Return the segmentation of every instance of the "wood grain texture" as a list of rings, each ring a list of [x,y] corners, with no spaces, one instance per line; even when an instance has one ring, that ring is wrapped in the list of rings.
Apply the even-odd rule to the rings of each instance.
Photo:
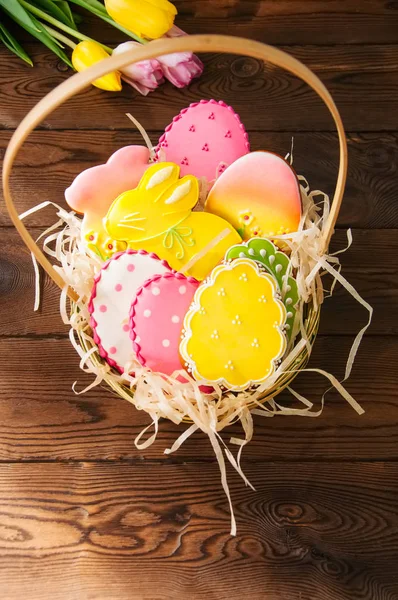
[[[327,393],[325,410],[320,418],[254,417],[255,436],[243,453],[242,467],[257,491],[252,492],[230,468],[227,472],[238,523],[238,538],[229,537],[230,516],[214,454],[206,435],[197,432],[173,455],[164,454],[184,428],[163,420],[156,443],[140,453],[133,442],[150,418],[102,386],[77,397],[70,388],[76,379],[78,391],[93,380],[82,374],[58,312],[59,291],[46,278],[42,278],[43,306],[33,314],[34,278],[29,254],[24,250],[0,203],[0,458],[0,598],[8,600],[218,600],[398,600],[398,509],[398,376],[397,310],[398,306],[397,242],[398,126],[396,114],[398,91],[398,3],[394,0],[177,0],[179,26],[191,33],[231,33],[275,44],[296,56],[316,72],[333,94],[348,132],[350,175],[332,249],[346,245],[344,228],[354,227],[354,245],[342,258],[345,275],[375,308],[374,321],[361,349],[347,387],[366,410],[360,418],[336,393]],[[48,199],[62,204],[64,190],[80,170],[102,162],[119,146],[142,142],[123,114],[131,111],[156,138],[180,108],[203,97],[223,99],[234,106],[249,130],[253,149],[269,148],[286,155],[294,135],[294,166],[316,187],[331,193],[337,168],[337,142],[330,119],[317,98],[304,84],[287,74],[245,57],[205,55],[206,74],[182,93],[168,84],[146,99],[127,87],[120,96],[90,88],[55,113],[30,137],[21,154],[12,182],[19,212]],[[18,29],[14,31],[37,63],[33,70],[0,48],[0,157],[13,130],[36,102],[71,73],[57,58]],[[365,323],[366,313],[339,287],[322,308],[321,328],[310,365],[329,370],[341,378],[354,333]],[[322,377],[307,372],[295,380],[293,388],[318,404],[328,385]],[[125,39],[120,33],[85,14],[84,32],[113,45]],[[27,220],[35,236],[55,220],[51,209]],[[237,424],[222,434],[225,442],[243,433]],[[279,400],[294,407],[292,396],[283,392]]]
[[[177,25],[188,33],[225,33],[226,27],[232,35],[247,37],[271,44],[310,44],[324,45],[331,44],[398,43],[398,10],[395,2],[382,0],[308,0],[301,2],[294,0],[280,0],[276,1],[262,0],[176,0],[174,3],[178,10]],[[103,23],[99,24],[98,19],[77,8],[84,20],[81,27],[87,35],[96,38],[101,31],[101,42],[117,44],[127,38],[114,28]],[[29,40],[29,36],[22,31],[18,31],[19,39]]]
[[[0,364],[8,364],[0,380],[0,409],[2,417],[0,425],[0,460],[141,460],[145,458],[166,461],[214,461],[214,454],[206,435],[195,434],[173,455],[166,457],[163,453],[184,430],[185,426],[176,426],[167,421],[162,422],[157,442],[145,451],[136,451],[133,438],[151,421],[146,413],[136,411],[128,402],[117,397],[106,387],[99,387],[81,396],[75,396],[71,388],[76,380],[78,392],[94,380],[79,370],[79,358],[67,339],[0,339]],[[398,459],[398,374],[390,367],[398,361],[398,348],[394,337],[371,337],[364,340],[352,374],[346,386],[367,412],[360,417],[335,393],[327,393],[324,415],[316,419],[295,417],[255,418],[255,436],[244,452],[244,461],[294,460],[300,462],[311,460],[329,460]],[[352,337],[318,336],[309,366],[328,370],[342,379]],[[294,381],[293,388],[310,399],[319,408],[322,395],[329,386],[329,382],[317,373],[302,374]],[[231,436],[242,435],[241,427],[234,426],[222,434],[227,442]],[[288,392],[279,397],[284,404],[296,406]]]
[[[35,280],[31,257],[14,229],[6,228],[1,231],[3,247],[0,259],[0,336],[25,336],[66,335],[67,331],[61,320],[59,312],[59,288],[42,274],[41,289],[42,305],[38,312],[33,312],[35,288]],[[398,311],[398,230],[353,230],[354,241],[350,249],[340,257],[343,268],[342,273],[364,298],[373,306],[375,311],[372,325],[368,332],[369,335],[394,335],[398,333],[398,326],[394,316]],[[330,335],[355,335],[367,320],[367,313],[339,284],[335,289],[333,298],[326,300],[323,306],[320,333]],[[338,230],[333,238],[331,250],[336,251],[344,248],[347,244],[346,230]],[[33,237],[38,238],[42,228],[29,228]],[[330,281],[325,279],[325,288],[330,286]]]
[[[12,187],[16,206],[20,213],[45,200],[49,200],[65,206],[64,191],[82,169],[105,162],[112,153],[122,146],[130,144],[142,144],[142,138],[134,128],[129,129],[125,118],[126,131],[35,131],[24,145],[17,160],[12,179]],[[398,132],[384,133],[348,133],[349,167],[347,186],[338,222],[338,227],[373,228],[398,228],[398,215],[396,209],[396,192],[398,185]],[[321,189],[330,194],[333,192],[337,175],[338,155],[337,133],[294,133],[294,165],[297,172],[306,176],[312,189]],[[267,148],[284,156],[291,150],[292,134],[277,132],[252,132],[250,136],[251,148],[255,150]],[[29,224],[48,226],[54,222],[54,211],[48,210],[29,216]],[[11,132],[5,132],[0,138],[0,156],[4,154]],[[0,202],[0,226],[12,224]],[[162,132],[150,132],[151,141],[155,144]]]
[[[46,129],[118,129],[126,127],[125,112],[132,112],[147,130],[162,130],[185,105],[206,98],[222,99],[235,107],[249,130],[270,131],[334,131],[332,119],[314,92],[301,81],[285,72],[251,58],[219,54],[203,56],[206,75],[194,81],[182,94],[178,94],[171,84],[166,84],[149,97],[143,97],[127,86],[118,94],[105,94],[92,86],[69,101],[43,122],[42,127]],[[397,130],[395,110],[398,91],[398,45],[374,45],[368,46],[291,46],[284,48],[319,75],[333,96],[342,116],[347,131]],[[21,63],[17,57],[10,56],[3,51],[0,55],[0,71],[3,77],[3,93],[7,100],[1,117],[0,128],[14,128],[36,102],[72,73],[59,62],[57,57],[38,44],[25,44],[35,62],[35,70]]]
[[[398,514],[396,503],[398,488],[398,466],[394,464],[303,464],[264,465],[262,473],[254,465],[246,471],[256,488],[254,493],[233,474],[229,477],[239,528],[238,537],[230,538],[228,505],[221,489],[217,465],[147,465],[145,461],[139,465],[95,465],[84,463],[69,465],[9,465],[0,467],[0,552],[2,563],[0,578],[3,600],[20,600],[20,589],[29,589],[29,597],[38,600],[72,600],[92,599],[172,600],[179,598],[194,600],[227,600],[231,598],[291,600],[397,600],[397,580]]]

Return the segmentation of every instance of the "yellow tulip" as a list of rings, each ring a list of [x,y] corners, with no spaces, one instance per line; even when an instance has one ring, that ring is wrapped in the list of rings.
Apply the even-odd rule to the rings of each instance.
[[[137,35],[143,37],[150,39],[158,39],[173,27],[174,18],[177,13],[175,6],[168,0],[105,0],[105,6],[108,13],[116,22]]]
[[[105,58],[109,57],[109,54],[96,41],[81,41],[74,49],[72,55],[72,63],[76,71],[80,72],[86,69]],[[108,91],[121,91],[122,87],[121,80],[121,75],[117,70],[99,78],[93,82],[93,85],[101,89]]]

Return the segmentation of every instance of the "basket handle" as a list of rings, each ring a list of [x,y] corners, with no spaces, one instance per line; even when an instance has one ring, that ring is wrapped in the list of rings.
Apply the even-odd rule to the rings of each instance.
[[[62,290],[65,283],[35,242],[20,219],[13,202],[10,190],[10,177],[13,164],[18,152],[32,130],[54,110],[90,84],[96,79],[112,71],[120,69],[132,63],[171,53],[187,51],[198,52],[222,52],[245,55],[271,63],[286,70],[299,77],[311,87],[323,101],[331,113],[338,132],[340,154],[337,181],[330,213],[325,226],[321,250],[326,250],[332,236],[342,200],[347,175],[347,143],[341,118],[337,108],[329,92],[317,76],[308,68],[299,61],[283,51],[256,41],[231,36],[211,35],[192,35],[172,38],[163,38],[108,58],[94,65],[85,71],[76,74],[63,82],[37,103],[21,122],[11,138],[6,151],[3,164],[3,190],[6,207],[15,226],[26,245],[47,273]],[[69,288],[68,295],[72,300],[76,300],[76,293]]]

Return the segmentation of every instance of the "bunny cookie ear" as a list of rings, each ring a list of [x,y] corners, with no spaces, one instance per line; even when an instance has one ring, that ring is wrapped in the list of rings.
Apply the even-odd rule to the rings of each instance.
[[[150,202],[156,201],[163,192],[179,179],[180,168],[176,164],[168,162],[161,162],[153,165],[149,167],[140,181],[137,190],[145,196],[146,201]]]
[[[164,191],[157,201],[162,206],[162,215],[165,216],[181,212],[185,212],[190,210],[195,206],[198,201],[199,193],[199,184],[197,178],[191,175],[187,175],[176,182]]]

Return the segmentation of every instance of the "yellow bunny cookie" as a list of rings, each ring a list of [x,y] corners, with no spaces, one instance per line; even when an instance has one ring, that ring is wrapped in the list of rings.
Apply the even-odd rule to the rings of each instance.
[[[173,163],[164,162],[152,165],[145,172],[137,188],[121,194],[112,204],[104,220],[105,227],[111,237],[127,242],[128,247],[138,250],[142,249],[154,253],[167,261],[172,268],[179,270],[210,243],[218,235],[227,230],[227,235],[198,260],[186,273],[200,280],[204,279],[209,273],[223,258],[226,251],[233,245],[242,240],[233,227],[222,218],[212,214],[192,211],[199,198],[199,189],[198,180],[189,174],[179,180],[179,167]]]

